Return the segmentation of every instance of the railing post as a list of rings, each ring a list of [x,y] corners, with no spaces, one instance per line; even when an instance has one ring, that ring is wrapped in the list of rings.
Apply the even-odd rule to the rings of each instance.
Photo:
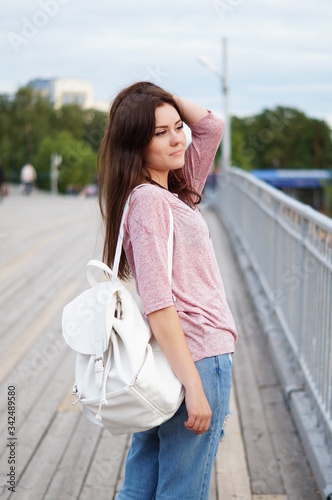
[[[273,241],[276,242],[278,241],[278,219],[279,205],[279,201],[275,198],[273,198],[273,216],[274,220],[273,225]],[[273,258],[273,280],[272,287],[271,285],[272,290],[276,290],[277,289],[278,279],[277,281],[277,276],[279,272],[278,265],[278,248],[276,248],[276,243],[273,248],[274,253]]]
[[[297,339],[299,357],[302,357],[303,352],[302,349],[302,344],[303,330],[305,322],[304,317],[304,297],[306,293],[306,280],[304,280],[303,285],[300,289],[299,297],[298,312],[300,320],[299,324],[298,341]],[[305,269],[306,247],[305,243],[307,235],[308,221],[303,213],[301,216],[301,223],[300,236],[301,238],[300,243],[301,247],[300,254],[300,270],[304,273]]]

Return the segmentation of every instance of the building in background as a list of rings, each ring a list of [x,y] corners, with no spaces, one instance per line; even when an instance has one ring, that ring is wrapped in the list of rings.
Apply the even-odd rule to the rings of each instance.
[[[331,185],[332,181],[332,176],[330,170],[316,169],[278,169],[274,170],[264,169],[252,170],[250,173],[256,177],[277,188],[294,198],[302,202],[311,206],[315,209],[323,213],[327,213],[329,209],[329,203],[323,188],[325,182]]]
[[[55,109],[61,108],[61,106],[75,104],[79,106],[83,109],[98,109],[102,111],[107,111],[107,103],[99,102],[95,101],[94,98],[93,86],[90,82],[86,80],[61,78],[45,79],[38,78],[28,82],[27,86],[38,92],[53,103]]]

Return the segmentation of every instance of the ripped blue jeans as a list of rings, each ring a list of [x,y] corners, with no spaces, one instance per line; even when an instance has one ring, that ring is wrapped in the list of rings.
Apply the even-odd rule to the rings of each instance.
[[[230,413],[229,405],[231,385],[232,357],[229,353],[202,359],[195,363],[201,378],[205,394],[208,400],[212,413],[211,423],[208,431],[201,435],[197,435],[183,426],[188,417],[184,402],[174,416],[162,425],[146,431],[134,434],[127,458],[124,482],[116,500],[208,500],[212,467],[217,452],[220,439],[224,432],[223,427],[226,417]]]

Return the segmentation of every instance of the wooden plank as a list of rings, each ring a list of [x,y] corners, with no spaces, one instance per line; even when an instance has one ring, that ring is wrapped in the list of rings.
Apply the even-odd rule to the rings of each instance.
[[[8,357],[8,362],[12,362],[11,371],[7,370],[7,375],[0,387],[4,390],[9,385],[15,385],[17,389],[17,404],[20,417],[24,418],[29,411],[34,401],[40,397],[40,393],[45,385],[45,374],[49,377],[56,376],[57,370],[64,354],[75,356],[70,350],[64,340],[60,329],[61,325],[61,310],[55,316],[49,318],[49,323],[45,322],[45,327],[36,341],[19,363],[13,362],[13,357]],[[72,379],[74,370],[74,357],[72,357],[72,373],[70,376],[70,381]],[[4,417],[0,419],[0,432],[5,421]],[[0,411],[0,418],[6,410],[3,407]],[[20,351],[20,345],[17,345],[18,355]]]
[[[1,242],[0,266],[3,267],[15,262],[20,263],[20,259],[27,254],[32,256],[35,252],[32,250],[47,238],[53,238],[54,232],[59,232],[70,236],[81,231],[85,228],[90,230],[85,232],[87,238],[91,238],[96,232],[97,227],[96,210],[91,211],[91,205],[89,200],[73,200],[69,210],[67,205],[60,206],[61,201],[57,199],[57,205],[50,209],[48,203],[45,199],[43,204],[39,207],[24,205],[11,205],[3,208],[9,209],[7,213],[2,213],[4,218],[10,221],[10,224],[5,231],[5,237]],[[18,212],[18,220],[13,220],[13,210]],[[43,251],[53,251],[52,246],[47,246]],[[19,266],[12,271],[17,274]],[[80,206],[80,211],[76,209]],[[1,226],[4,219],[1,220]],[[27,271],[27,268],[21,270]],[[83,219],[84,225],[81,224]]]
[[[80,284],[81,283],[75,280],[70,282],[62,289],[60,294],[54,297],[54,299],[48,303],[47,307],[37,315],[27,330],[26,329],[18,339],[4,352],[0,358],[0,385],[3,381],[17,364],[31,348],[39,336],[43,333],[51,318],[60,311],[79,289]]]
[[[75,353],[69,349],[65,342],[59,329],[59,324],[60,318],[56,317],[53,322],[49,324],[49,330],[40,337],[29,352],[25,356],[16,367],[8,376],[0,387],[2,392],[5,393],[7,386],[13,384],[16,388],[16,401],[18,417],[18,429],[30,413],[37,402],[40,398],[44,400],[46,405],[49,392],[48,385],[52,379],[56,379],[58,375],[58,371],[65,356],[69,356],[71,360],[71,364],[66,383],[74,378],[74,371]],[[2,406],[0,416],[0,432],[5,432],[6,424],[6,408]]]
[[[246,461],[245,450],[243,445],[239,417],[233,388],[231,394],[231,400],[230,405],[232,413],[227,422],[225,430],[225,437],[220,443],[217,456],[217,462],[216,466],[217,472],[217,484],[218,498],[223,499],[251,499],[251,492],[250,479]]]
[[[253,495],[252,498],[252,500],[286,500],[289,498],[285,495]],[[303,497],[298,497],[299,499],[299,500]],[[310,498],[309,496],[308,499]]]
[[[217,487],[216,478],[217,474],[216,467],[216,462],[214,462],[211,475],[210,489],[209,492],[209,500],[217,500]]]
[[[38,397],[32,400],[30,410],[22,421],[22,416],[18,413],[17,417],[18,421],[17,428],[17,438],[19,449],[19,473],[17,479],[17,484],[19,484],[20,480],[29,464],[42,442],[50,427],[55,416],[58,403],[62,400],[67,389],[68,377],[72,367],[72,358],[71,353],[67,353],[59,364],[56,371],[56,376],[50,379],[45,378],[44,384],[39,393]]]
[[[85,283],[84,270],[84,266],[86,262],[91,256],[91,252],[87,252],[87,245],[80,247],[74,247],[75,253],[67,260],[63,255],[62,259],[57,258],[56,255],[46,255],[45,259],[36,263],[36,267],[31,266],[25,276],[25,278],[15,280],[7,287],[9,291],[1,295],[0,304],[1,308],[6,311],[6,315],[0,319],[1,323],[1,337],[0,346],[2,351],[29,326],[39,312],[47,305],[48,301],[53,299],[58,294],[60,294],[62,286],[72,277],[81,275]],[[49,262],[56,262],[56,266],[50,266]],[[91,241],[89,247],[91,247]]]
[[[55,418],[47,429],[47,433],[42,440],[36,451],[28,462],[25,470],[20,479],[17,489],[17,495],[23,498],[28,492],[36,498],[43,498],[48,489],[49,484],[62,457],[70,442],[81,416],[76,413],[70,411],[65,413],[57,414]],[[54,498],[71,498],[69,497],[59,496]],[[73,480],[70,476],[68,479]]]
[[[67,441],[63,454],[58,461],[52,477],[49,476],[49,483],[45,494],[45,498],[78,498],[79,494],[82,489],[92,459],[101,434],[101,429],[95,426],[85,418],[80,408],[77,414],[77,410],[71,411],[62,411],[58,413],[58,419],[66,421],[69,415],[79,414],[79,419],[78,419],[70,437]],[[47,452],[44,457],[47,458]],[[38,460],[35,466],[38,466]]]
[[[116,436],[112,436],[108,431],[104,430],[96,448],[85,482],[80,495],[80,499],[87,499],[94,495],[99,499],[104,500],[108,500],[115,497],[121,486],[124,476],[124,466],[126,457],[130,442],[130,436],[124,435]]]
[[[271,435],[277,455],[281,474],[287,495],[290,499],[295,498],[310,498],[310,500],[318,500],[321,498],[316,484],[312,477],[312,473],[310,468],[302,445],[300,442],[288,410],[285,405],[281,389],[277,392],[276,387],[262,389],[262,399],[264,403],[265,412]]]
[[[4,284],[4,290],[1,296],[1,306],[6,312],[5,318],[2,318],[2,343],[4,333],[12,332],[13,327],[22,329],[31,321],[34,316],[35,310],[41,308],[47,302],[49,298],[54,296],[57,292],[62,283],[72,276],[74,271],[78,277],[80,271],[83,277],[84,264],[89,257],[86,248],[74,248],[76,260],[66,259],[63,255],[60,260],[56,255],[61,251],[61,247],[65,246],[66,242],[61,240],[57,253],[49,253],[39,262],[37,261],[34,266],[30,266],[24,276],[12,277],[9,282]],[[56,265],[50,266],[50,262],[56,262]],[[29,288],[30,294],[25,293]],[[85,257],[83,261],[83,256],[82,252],[84,252]]]
[[[42,238],[32,246],[30,248],[28,251],[21,252],[20,256],[15,256],[11,258],[11,260],[7,261],[1,273],[2,282],[8,279],[13,277],[18,278],[19,275],[22,275],[31,264],[35,258],[42,254],[45,250],[49,246],[63,237],[67,233],[63,229],[58,231],[54,231],[50,234],[48,234]]]

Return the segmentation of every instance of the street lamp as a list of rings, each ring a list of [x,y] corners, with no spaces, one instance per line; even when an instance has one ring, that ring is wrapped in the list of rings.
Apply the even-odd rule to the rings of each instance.
[[[229,169],[231,165],[231,141],[229,109],[229,98],[228,75],[227,47],[227,39],[223,37],[223,74],[219,71],[213,63],[205,56],[200,56],[199,59],[200,62],[218,76],[221,81],[221,88],[224,98],[224,131],[222,153],[222,169],[225,170]]]

